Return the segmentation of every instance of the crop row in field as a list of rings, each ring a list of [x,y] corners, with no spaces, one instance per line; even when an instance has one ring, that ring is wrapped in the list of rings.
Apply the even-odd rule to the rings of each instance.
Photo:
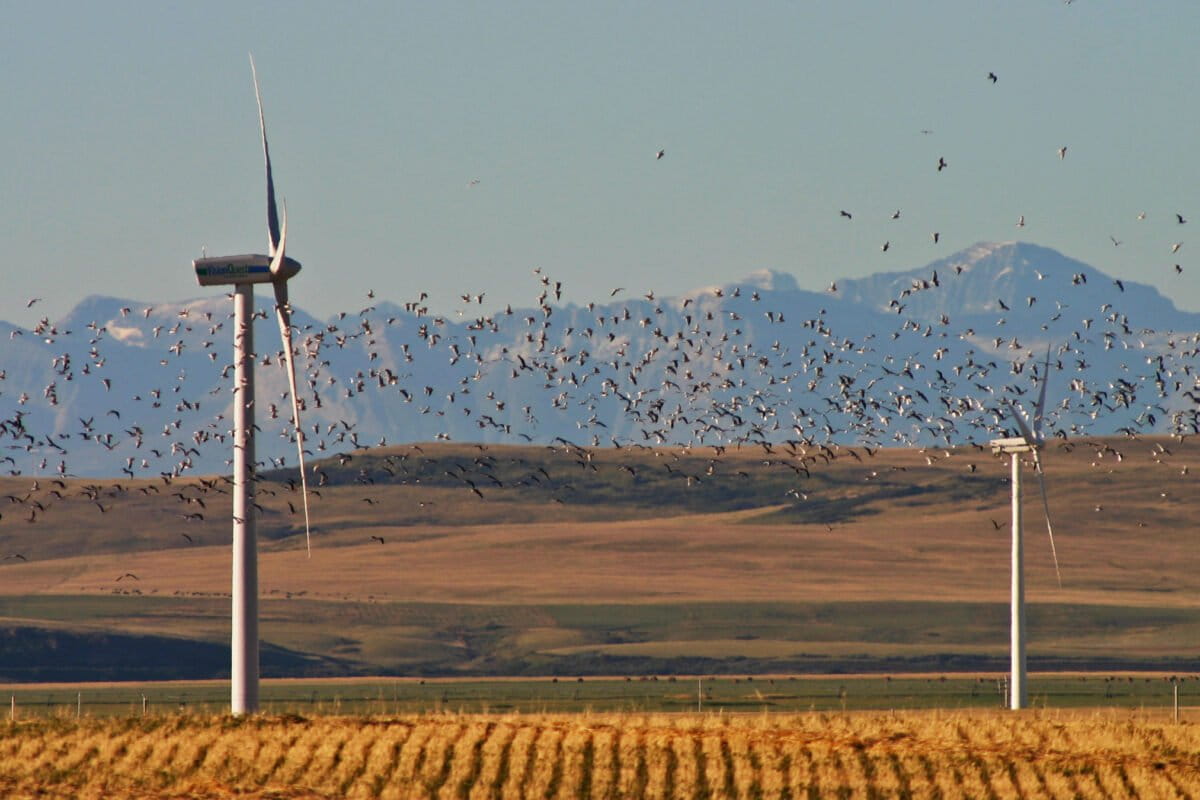
[[[952,713],[905,713],[772,715],[449,715],[385,717],[190,717],[27,722],[7,725],[0,736],[0,787],[6,796],[95,797],[223,796],[390,798],[714,798],[860,796],[913,797],[1134,797],[1193,796],[1200,791],[1200,726],[1155,721],[1137,715]]]

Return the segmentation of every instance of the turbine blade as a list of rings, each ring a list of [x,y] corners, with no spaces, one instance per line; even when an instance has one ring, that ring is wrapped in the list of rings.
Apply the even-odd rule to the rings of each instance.
[[[293,343],[288,294],[287,279],[277,278],[272,281],[276,303],[276,314],[280,329],[285,358],[292,409],[292,422],[297,445],[305,523],[306,543],[307,554],[311,557],[310,525],[304,452],[303,430],[300,421],[299,401],[292,348]],[[278,247],[273,255],[270,271],[273,276],[278,274],[285,257],[287,225],[286,203],[285,203]]]
[[[285,259],[287,224],[286,202],[285,200],[283,211],[281,231],[278,240],[278,246],[273,249],[272,255],[272,261],[269,267],[269,274],[274,278],[273,283],[277,281],[283,284],[283,295],[286,299],[286,280],[278,281],[278,276],[279,276]],[[279,293],[277,288],[276,296],[278,299]]]
[[[300,413],[292,345],[293,344],[287,286],[285,279],[272,282],[275,293],[277,317],[279,323],[289,383],[292,411],[292,422],[297,445],[304,515],[307,553],[311,557],[310,523],[304,450],[304,435],[300,420]],[[282,256],[282,246],[279,251]]]
[[[1037,448],[1037,443],[1033,433],[1026,422],[1021,412],[1015,404],[1010,402],[1013,417],[1019,428],[1022,436],[1028,445],[1032,448]]]
[[[1041,429],[1045,407],[1045,402],[1049,377],[1050,353],[1050,346],[1048,343],[1041,381],[1039,395],[1033,419],[1033,433],[1040,438],[1041,434]]]
[[[1034,456],[1035,470],[1038,476],[1041,495],[1043,502],[1044,511],[1047,529],[1059,588],[1062,588],[1061,575],[1055,545],[1043,471],[1038,450],[1033,450]]]
[[[252,54],[250,60],[258,108],[266,171],[267,201],[267,214],[269,245],[269,255],[273,257],[281,240],[280,228],[276,205],[272,171],[267,138],[261,93]]]

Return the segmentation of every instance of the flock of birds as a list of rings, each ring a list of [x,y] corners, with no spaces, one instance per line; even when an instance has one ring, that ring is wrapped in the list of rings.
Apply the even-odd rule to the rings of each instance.
[[[562,304],[564,284],[542,268],[532,269],[536,298],[528,309],[484,310],[485,291],[463,292],[452,315],[432,313],[426,291],[394,307],[367,290],[365,308],[336,314],[327,323],[295,321],[297,365],[303,368],[304,440],[313,458],[388,445],[388,438],[452,440],[468,429],[481,441],[546,444],[570,451],[586,466],[589,448],[677,448],[720,456],[729,448],[758,448],[766,461],[796,475],[792,498],[802,502],[804,477],[835,458],[871,456],[879,446],[919,447],[931,463],[948,457],[956,448],[1014,434],[1014,403],[1043,381],[1061,376],[1048,428],[1065,441],[1119,418],[1114,428],[1128,437],[1163,431],[1182,437],[1200,432],[1200,392],[1194,370],[1200,331],[1174,332],[1138,325],[1119,304],[1126,285],[1115,278],[1108,300],[1088,306],[1074,298],[1094,299],[1086,272],[1036,276],[1057,294],[996,298],[986,330],[978,313],[962,324],[938,295],[971,275],[966,259],[907,280],[875,317],[863,320],[835,281],[820,305],[770,306],[771,299],[792,296],[750,283],[708,288],[674,299],[615,286],[604,303]],[[12,476],[36,474],[31,491],[10,495],[0,525],[48,523],[76,471],[70,461],[91,448],[122,462],[123,479],[78,487],[101,515],[140,478],[135,490],[174,499],[181,525],[205,520],[215,495],[228,492],[225,479],[207,478],[171,489],[217,449],[227,458],[233,441],[231,404],[238,402],[231,360],[232,314],[223,298],[166,306],[123,306],[115,318],[91,320],[78,331],[44,318],[30,329],[13,328],[9,339],[28,338],[49,353],[49,382],[34,388],[0,364],[0,460]],[[259,393],[258,423],[294,443],[285,391]],[[64,419],[59,396],[85,385],[97,401],[82,418]],[[124,366],[157,360],[159,377],[143,387],[109,363],[116,349]],[[259,351],[259,382],[281,386],[282,352]],[[490,485],[486,467],[450,478],[481,501]],[[1021,341],[1008,330],[1038,315],[1037,339]],[[267,445],[260,471],[287,466]],[[677,476],[697,488],[714,477],[711,472]],[[1041,374],[1038,356],[1050,347],[1051,375]],[[854,223],[855,213],[835,206],[831,213]],[[933,163],[938,173],[952,167],[941,155]],[[1174,211],[1173,227],[1189,223],[1182,211]],[[1120,457],[1119,451],[1104,444],[1100,456]],[[4,561],[26,561],[25,553],[7,553]],[[119,393],[124,400],[104,408],[103,400]],[[1168,249],[1175,257],[1184,243],[1173,239]],[[935,306],[943,309],[931,318],[918,310]],[[985,80],[1000,85],[994,70]]]
[[[1166,429],[1182,437],[1200,431],[1194,363],[1199,337],[1135,327],[1125,314],[1107,302],[1070,326],[1062,317],[1070,296],[1047,301],[996,298],[992,332],[959,327],[944,313],[934,323],[910,318],[905,308],[970,277],[970,265],[911,279],[889,302],[890,328],[841,328],[853,314],[832,286],[819,309],[764,307],[778,293],[749,284],[714,287],[667,300],[650,291],[624,300],[625,287],[615,287],[604,305],[560,305],[564,285],[539,268],[532,273],[538,291],[533,308],[478,315],[484,293],[464,293],[457,321],[428,312],[426,292],[397,310],[368,306],[325,323],[299,323],[297,340],[310,453],[348,463],[352,451],[388,445],[387,438],[363,440],[355,408],[379,404],[442,429],[427,439],[450,441],[449,423],[465,420],[490,441],[545,444],[572,453],[585,468],[595,447],[650,449],[670,446],[711,455],[707,473],[676,471],[677,480],[699,489],[722,476],[721,457],[728,448],[756,448],[765,462],[795,476],[789,498],[802,503],[811,473],[838,458],[869,458],[881,446],[919,447],[930,464],[948,457],[958,447],[1013,433],[1012,404],[1040,385],[1040,349],[1052,343],[1052,372],[1063,375],[1050,426],[1065,442],[1122,413],[1129,419],[1119,431],[1129,437]],[[37,460],[32,490],[9,497],[0,524],[48,522],[69,486],[103,515],[130,490],[178,504],[181,544],[195,542],[186,525],[203,521],[228,488],[226,478],[189,479],[203,447],[230,454],[229,404],[236,401],[226,337],[230,318],[213,312],[211,300],[167,308],[123,306],[117,319],[87,324],[85,338],[44,321],[26,333],[54,345],[77,343],[86,350],[52,355],[53,380],[37,396],[2,393],[13,404],[0,426],[10,474],[22,475],[15,453]],[[108,369],[105,345],[123,321],[140,318],[152,333],[144,347],[168,375],[187,352],[203,352],[213,380],[206,397],[187,396],[188,379],[171,386],[139,387]],[[61,388],[91,381],[102,398],[124,391],[145,411],[168,417],[157,432],[116,407],[96,410],[65,429],[33,430],[36,408],[55,409]],[[69,483],[71,455],[88,447],[122,459],[124,476],[155,481]],[[480,499],[500,486],[484,457],[441,478]],[[280,426],[280,441],[292,441],[285,394],[259,392],[259,424]],[[1038,313],[1044,338],[1023,343],[1001,331]],[[1084,294],[1087,272],[1038,278]],[[1117,371],[1099,384],[1087,377],[1096,360],[1119,357]],[[557,482],[531,462],[525,484],[553,489]],[[391,475],[400,483],[413,476],[403,457],[393,457]],[[318,497],[329,479],[317,461],[309,491]],[[260,470],[287,467],[283,456],[262,460]],[[268,367],[282,364],[280,351],[257,356]],[[1120,450],[1101,444],[1097,455],[1119,460]],[[259,370],[260,380],[284,385],[271,370]],[[353,363],[352,372],[334,370],[341,358]],[[283,491],[298,492],[298,482],[285,480]],[[175,316],[170,326],[157,321],[164,312]],[[781,335],[789,327],[803,335],[798,339]],[[277,491],[262,483],[259,498]],[[338,417],[314,422],[328,409]],[[575,435],[561,435],[565,421]]]

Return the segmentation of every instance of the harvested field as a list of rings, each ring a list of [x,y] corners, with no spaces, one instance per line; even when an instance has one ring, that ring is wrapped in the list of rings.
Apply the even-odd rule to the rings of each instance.
[[[0,789],[6,797],[385,798],[503,798],[998,797],[1188,797],[1200,792],[1200,727],[1139,714],[1089,713],[908,713],[769,715],[430,715],[390,717],[178,717],[31,721],[7,725],[0,736]]]

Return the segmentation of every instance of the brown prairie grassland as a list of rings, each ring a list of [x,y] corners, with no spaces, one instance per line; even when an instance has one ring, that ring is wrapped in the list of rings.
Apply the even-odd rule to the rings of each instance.
[[[323,663],[321,675],[452,675],[742,672],[739,657],[753,660],[759,672],[832,669],[825,662],[842,659],[847,670],[888,671],[887,659],[930,666],[949,656],[968,669],[997,669],[1007,647],[1010,494],[1005,463],[985,451],[852,450],[855,455],[696,449],[573,448],[428,444],[360,452],[319,462],[329,481],[312,500],[313,552],[307,556],[297,498],[286,484],[264,480],[258,490],[263,641]],[[11,630],[37,656],[15,661],[7,680],[116,680],[218,677],[224,666],[182,669],[178,659],[143,672],[151,642],[101,668],[61,654],[111,635],[183,639],[207,652],[229,642],[229,495],[200,478],[104,482],[98,514],[90,478],[67,479],[63,489],[24,476],[0,478],[0,493],[43,505],[36,525],[15,508],[0,517],[0,576],[0,636]],[[1130,667],[1191,672],[1200,640],[1200,570],[1194,569],[1198,437],[1054,441],[1044,456],[1062,583],[1042,521],[1035,479],[1027,488],[1026,584],[1036,658],[1053,658],[1061,669]],[[180,519],[198,506],[185,500],[205,500],[204,521]],[[456,476],[489,485],[479,498]],[[569,492],[546,489],[544,471]],[[310,674],[292,664],[274,675]]]
[[[1200,725],[1168,722],[1141,714],[1102,712],[1034,712],[1014,714],[979,712],[874,712],[870,713],[779,715],[663,714],[486,715],[450,714],[390,717],[181,717],[46,719],[6,724],[0,737],[0,796],[7,798],[465,798],[569,798],[1074,797],[1194,797],[1200,794]]]

